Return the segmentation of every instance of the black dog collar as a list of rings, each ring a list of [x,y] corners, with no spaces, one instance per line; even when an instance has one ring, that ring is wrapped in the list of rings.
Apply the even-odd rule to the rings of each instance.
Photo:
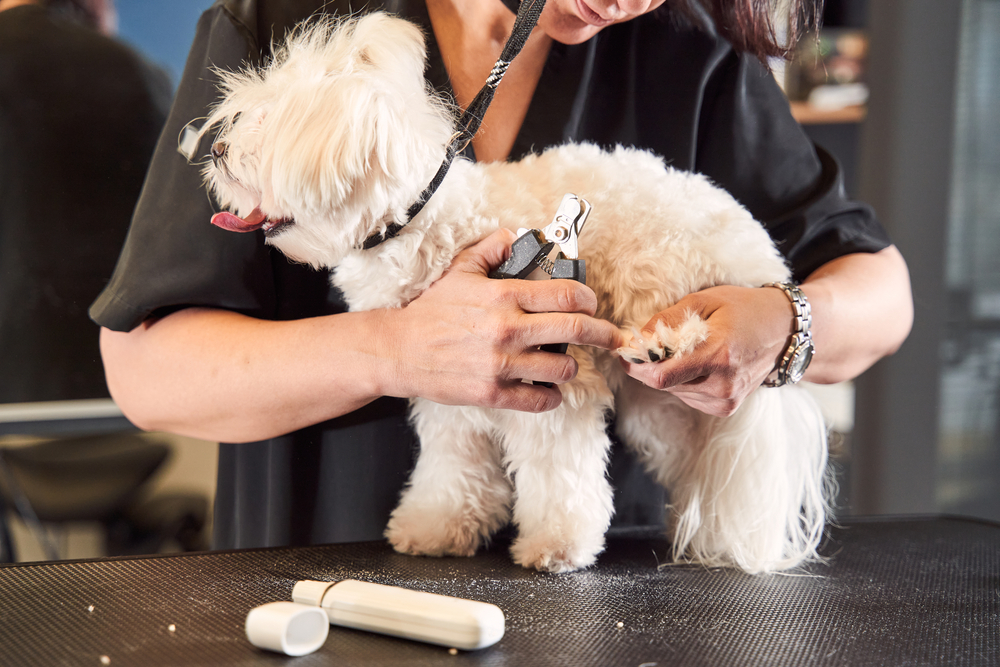
[[[445,158],[432,180],[414,203],[409,207],[404,223],[394,222],[387,226],[385,232],[371,234],[362,244],[362,249],[370,249],[395,236],[419,213],[443,181],[456,155],[460,153],[473,138],[494,96],[496,89],[513,60],[521,50],[535,26],[546,0],[503,0],[518,13],[511,33],[485,84],[460,118],[458,131],[448,145]]]

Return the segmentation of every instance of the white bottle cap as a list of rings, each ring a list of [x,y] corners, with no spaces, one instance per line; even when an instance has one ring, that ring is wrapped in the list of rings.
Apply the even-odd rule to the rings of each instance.
[[[328,590],[338,582],[329,582],[306,580],[295,582],[292,592],[292,600],[297,603],[311,606],[320,607],[324,596]]]
[[[329,620],[322,608],[285,601],[264,604],[251,610],[246,618],[245,629],[247,637],[254,646],[292,656],[300,656],[314,652],[323,644],[329,633]]]

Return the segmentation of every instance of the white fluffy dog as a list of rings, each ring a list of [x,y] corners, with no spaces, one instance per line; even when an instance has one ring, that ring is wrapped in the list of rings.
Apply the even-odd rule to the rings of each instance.
[[[651,153],[620,147],[609,153],[591,145],[566,145],[512,163],[480,164],[457,158],[437,193],[398,236],[368,250],[358,249],[365,238],[404,216],[438,169],[455,129],[454,111],[428,88],[424,78],[425,48],[421,31],[410,23],[378,12],[350,20],[316,22],[295,32],[263,69],[222,74],[224,96],[203,127],[219,131],[205,176],[220,203],[236,213],[217,213],[214,223],[240,232],[263,227],[267,242],[295,261],[335,269],[332,279],[354,310],[402,307],[439,278],[459,251],[500,227],[544,227],[568,191],[587,199],[594,208],[579,241],[601,316],[626,329],[645,325],[653,315],[692,292],[718,284],[752,286],[789,279],[789,271],[764,229],[733,198],[698,175],[672,170]],[[612,489],[605,474],[609,445],[605,418],[613,410],[619,435],[670,493],[670,527],[674,558],[759,572],[792,567],[815,556],[826,517],[826,432],[819,410],[803,390],[795,387],[756,390],[731,418],[711,417],[627,377],[613,355],[599,349],[570,347],[580,369],[576,379],[560,386],[564,400],[558,409],[541,414],[442,405],[423,399],[412,400],[412,417],[421,445],[418,461],[385,534],[400,552],[430,555],[470,555],[500,527],[512,520],[519,530],[511,554],[522,565],[556,573],[590,566],[601,551],[613,511]],[[654,341],[633,341],[632,356],[684,354],[707,336],[706,323],[694,315],[675,332],[661,328]]]

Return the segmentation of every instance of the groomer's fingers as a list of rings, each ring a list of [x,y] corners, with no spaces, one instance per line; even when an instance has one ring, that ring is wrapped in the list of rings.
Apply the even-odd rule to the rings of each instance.
[[[499,281],[507,291],[503,296],[514,300],[519,307],[526,312],[535,313],[557,312],[568,313],[582,313],[593,316],[597,308],[597,298],[592,289],[576,281],[563,279],[534,281],[512,280]]]
[[[666,391],[678,397],[686,404],[703,412],[717,416],[728,416],[734,413],[745,398],[755,387],[749,384],[743,375],[733,372],[730,365],[719,360],[720,354],[715,346],[703,345],[700,349],[680,359],[669,359],[658,363],[636,364],[623,362],[626,372],[648,386]]]
[[[651,388],[673,392],[685,386],[698,385],[697,391],[702,392],[716,388],[706,386],[706,380],[717,380],[719,375],[727,372],[728,366],[724,360],[719,360],[726,355],[711,337],[695,349],[679,357],[673,357],[654,363],[634,363],[622,358],[621,362],[627,374],[642,382]]]
[[[497,395],[481,403],[485,406],[536,413],[543,412],[554,409],[562,403],[562,395],[558,388],[515,381],[497,390]]]
[[[523,345],[532,347],[558,343],[592,346],[610,350],[614,350],[625,344],[625,339],[620,329],[609,322],[580,313],[544,312],[527,314],[520,319]]]
[[[554,384],[563,384],[575,378],[579,369],[578,364],[572,355],[535,349],[523,353],[511,363],[508,377],[512,379],[522,379],[527,381]]]
[[[702,349],[680,359],[670,359],[655,363],[637,364],[622,360],[628,374],[655,389],[667,390],[689,383],[703,384],[705,379],[709,377],[717,368],[706,359]]]
[[[449,270],[486,275],[505,261],[510,256],[512,244],[517,238],[515,233],[507,229],[500,229],[484,239],[460,252],[454,259]]]
[[[596,312],[597,300],[593,291],[584,284],[570,280],[547,280],[535,281],[513,280],[498,280],[493,287],[496,302],[513,303],[526,312],[578,312],[592,315]],[[486,275],[509,257],[512,243],[516,240],[516,236],[511,230],[501,229],[461,252],[454,260],[449,270]]]
[[[709,320],[719,307],[719,303],[703,301],[696,292],[695,295],[689,295],[673,306],[662,311],[653,316],[640,330],[644,338],[650,339],[654,337],[659,323],[661,323],[671,330],[683,325],[693,314],[697,314],[702,320]]]
[[[512,377],[523,376],[524,382],[519,378],[512,381],[501,382],[496,385],[494,393],[484,397],[483,405],[533,412],[540,412],[553,409],[561,403],[562,395],[558,389],[541,384],[559,385],[571,381],[578,373],[578,365],[575,359],[570,355],[538,350],[531,350],[520,355],[510,365],[505,374]]]

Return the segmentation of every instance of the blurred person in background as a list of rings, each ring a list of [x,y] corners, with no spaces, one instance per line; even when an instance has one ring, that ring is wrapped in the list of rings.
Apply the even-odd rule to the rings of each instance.
[[[118,22],[113,0],[0,0],[0,351],[0,403],[11,403],[108,397],[98,346],[98,329],[89,319],[86,311],[112,272],[172,97],[172,86],[165,72],[147,62],[140,54],[113,36]]]

